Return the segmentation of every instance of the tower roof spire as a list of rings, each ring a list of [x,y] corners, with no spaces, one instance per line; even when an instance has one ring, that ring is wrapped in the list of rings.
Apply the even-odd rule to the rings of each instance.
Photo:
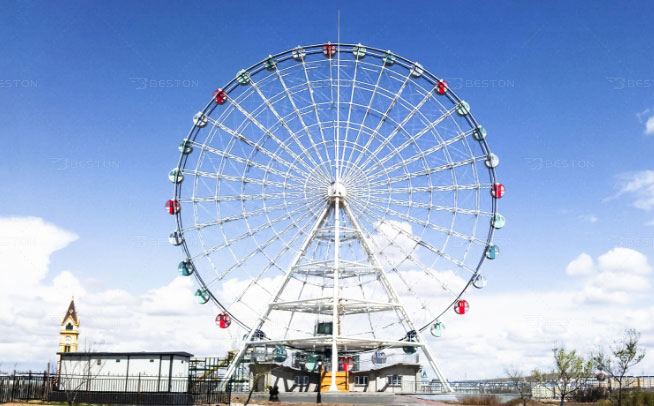
[[[71,318],[72,318],[75,323],[79,322],[75,307],[74,300],[74,296],[73,296],[69,305],[67,312],[62,321],[62,324],[65,323],[66,319],[70,317]]]

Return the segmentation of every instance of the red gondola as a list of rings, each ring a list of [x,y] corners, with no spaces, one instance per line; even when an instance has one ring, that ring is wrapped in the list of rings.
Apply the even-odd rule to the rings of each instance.
[[[228,328],[231,324],[232,321],[230,316],[225,313],[221,313],[223,314],[219,314],[216,318],[216,324],[221,328]]]
[[[223,104],[227,101],[228,97],[226,93],[221,89],[219,89],[214,92],[213,97],[216,103],[219,104]]]
[[[469,304],[466,300],[460,299],[462,300],[459,300],[455,303],[454,308],[455,313],[462,315],[466,313],[469,309]]]
[[[336,46],[328,42],[327,44],[323,45],[322,50],[323,54],[327,57],[329,58],[331,57],[335,54],[336,50]]]
[[[181,211],[181,206],[178,200],[168,200],[165,205],[166,209],[167,212],[172,215],[179,213],[180,209]]]
[[[353,369],[354,363],[353,359],[350,357],[342,357],[341,360],[343,368],[343,371],[349,371]]]
[[[441,79],[436,83],[436,90],[437,94],[442,95],[444,95],[446,92],[448,88],[447,82],[445,80]]]
[[[502,198],[505,193],[505,188],[503,184],[499,183],[495,183],[491,188],[491,195],[496,198]]]

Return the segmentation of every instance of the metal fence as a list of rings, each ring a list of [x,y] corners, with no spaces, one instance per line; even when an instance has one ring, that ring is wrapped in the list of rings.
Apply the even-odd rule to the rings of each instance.
[[[46,373],[41,373],[35,374],[28,372],[29,373],[0,376],[0,403],[4,403],[16,400],[46,400],[47,394],[52,390],[52,378]]]
[[[221,380],[213,379],[153,377],[87,376],[51,376],[46,373],[34,374],[17,374],[0,376],[0,403],[21,400],[38,400],[62,402],[112,404],[161,405],[229,404],[231,396],[231,385],[227,385],[227,391],[220,390]]]

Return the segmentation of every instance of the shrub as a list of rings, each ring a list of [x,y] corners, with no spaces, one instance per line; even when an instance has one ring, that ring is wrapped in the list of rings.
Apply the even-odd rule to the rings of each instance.
[[[623,406],[654,406],[654,392],[634,391],[630,391],[623,394]]]
[[[466,395],[457,403],[465,405],[492,406],[497,406],[501,404],[499,397],[492,395]]]

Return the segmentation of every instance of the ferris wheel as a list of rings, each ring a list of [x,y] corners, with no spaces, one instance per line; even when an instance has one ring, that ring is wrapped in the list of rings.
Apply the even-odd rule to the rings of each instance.
[[[241,348],[227,371],[227,379],[251,347],[269,346],[275,361],[283,362],[291,349],[322,357],[331,367],[331,389],[335,389],[335,376],[343,357],[370,353],[374,362],[382,363],[392,351],[409,354],[421,350],[446,390],[451,390],[423,333],[442,336],[447,313],[465,315],[471,306],[464,294],[469,287],[484,288],[486,280],[479,270],[484,260],[495,260],[500,250],[492,241],[494,232],[506,223],[496,206],[506,190],[494,173],[500,159],[491,152],[486,141],[486,130],[472,117],[470,105],[458,97],[445,82],[418,64],[393,53],[357,44],[326,44],[297,47],[268,57],[244,70],[213,94],[207,105],[193,117],[193,127],[179,146],[180,160],[168,177],[174,185],[173,197],[166,203],[166,211],[175,216],[176,225],[169,242],[182,247],[186,257],[178,266],[182,275],[195,277],[199,285],[196,295],[200,303],[213,303],[217,308],[216,324],[221,328],[242,329],[245,334]]]

